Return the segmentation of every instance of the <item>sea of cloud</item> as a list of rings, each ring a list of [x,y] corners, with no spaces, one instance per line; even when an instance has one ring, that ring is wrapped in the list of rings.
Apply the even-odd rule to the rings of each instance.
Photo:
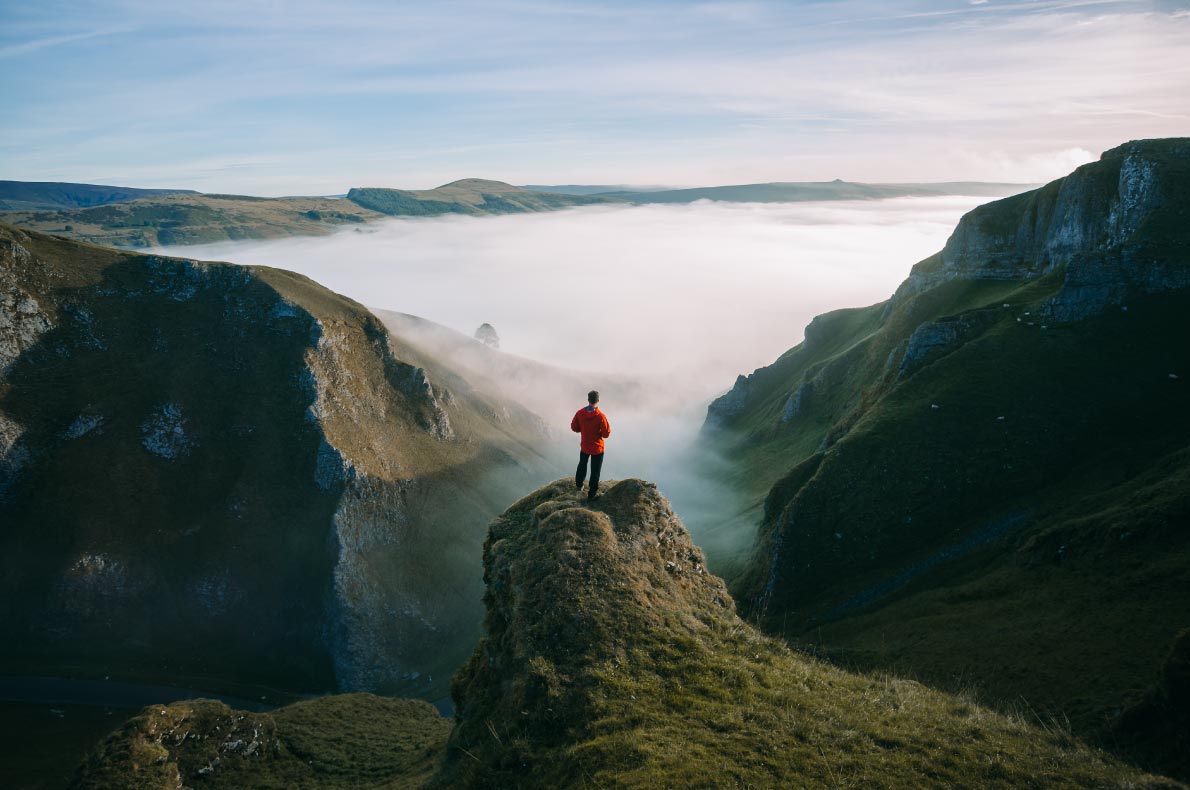
[[[470,334],[484,321],[496,327],[504,350],[559,366],[670,380],[703,396],[728,388],[737,374],[767,363],[801,340],[803,328],[815,314],[842,307],[866,305],[887,298],[915,262],[940,249],[962,213],[989,198],[937,197],[866,201],[778,204],[699,203],[678,206],[590,207],[550,213],[479,217],[400,218],[344,230],[330,236],[164,248],[166,254],[273,266],[299,272],[368,306],[414,314]]]
[[[564,368],[590,371],[589,386],[611,393],[621,389],[605,374],[640,381],[632,400],[606,397],[603,405],[613,424],[605,477],[643,477],[659,483],[713,562],[745,550],[751,543],[755,503],[739,502],[706,471],[715,467],[698,435],[708,400],[730,388],[737,376],[769,363],[802,340],[804,327],[817,313],[886,300],[916,262],[941,249],[960,216],[989,197],[931,197],[871,201],[771,204],[702,203],[635,207],[588,207],[549,213],[500,216],[391,219],[327,236],[169,248],[159,251],[185,257],[267,265],[296,271],[371,307],[417,315],[471,335],[483,321],[496,327],[504,351]],[[543,384],[515,394],[559,428],[567,454],[569,417],[583,401],[588,384],[562,394]]]

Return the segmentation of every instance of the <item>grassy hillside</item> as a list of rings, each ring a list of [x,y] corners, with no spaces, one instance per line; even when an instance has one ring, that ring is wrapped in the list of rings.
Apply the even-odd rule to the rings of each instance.
[[[560,480],[518,501],[492,524],[484,552],[486,635],[453,685],[458,715],[447,742],[445,724],[427,709],[365,696],[332,697],[265,714],[234,713],[217,704],[201,701],[147,709],[88,757],[77,788],[174,788],[184,783],[214,788],[366,788],[393,787],[514,788],[800,787],[1173,788],[1178,785],[1137,771],[1083,745],[1059,728],[1044,728],[906,680],[849,673],[790,650],[741,621],[721,580],[705,571],[702,555],[655,486],[636,479],[613,483],[593,506],[578,496],[570,480]]]
[[[1126,742],[1120,712],[1152,694],[1176,635],[1190,623],[1190,395],[1184,386],[1190,367],[1190,248],[1190,140],[1129,143],[1042,190],[986,205],[966,216],[942,253],[922,262],[887,304],[823,315],[808,327],[805,341],[770,366],[744,378],[709,411],[708,430],[739,466],[741,485],[768,485],[757,548],[732,584],[748,612],[768,628],[854,667],[900,671],[946,686],[971,688],[991,702],[1028,704],[1042,715],[1069,719],[1077,731],[1120,744]],[[1145,757],[1167,767],[1174,753],[1150,754]]]
[[[60,209],[85,208],[127,201],[144,197],[174,194],[197,194],[190,190],[160,189],[143,189],[103,185],[51,182],[0,181],[0,211],[55,211]]]
[[[291,690],[382,689],[437,696],[472,646],[481,620],[479,551],[487,522],[523,489],[553,474],[540,419],[500,394],[472,385],[446,361],[401,358],[403,343],[363,307],[291,272],[123,253],[0,226],[0,563],[3,567],[0,623],[6,634],[0,665],[7,673],[148,679],[218,689],[254,684]]]
[[[615,202],[606,198],[579,195],[542,192],[526,189],[501,182],[479,179],[464,179],[429,190],[405,190],[381,188],[352,188],[346,198],[366,208],[383,214],[399,216],[426,216],[450,214],[483,215],[547,211],[576,206]]]
[[[25,228],[112,247],[134,248],[164,245],[198,244],[232,240],[280,238],[295,235],[316,235],[328,233],[339,227],[359,225],[382,216],[348,201],[323,198],[264,198],[228,195],[171,194],[146,197],[92,208],[5,212],[0,215],[2,221]]]

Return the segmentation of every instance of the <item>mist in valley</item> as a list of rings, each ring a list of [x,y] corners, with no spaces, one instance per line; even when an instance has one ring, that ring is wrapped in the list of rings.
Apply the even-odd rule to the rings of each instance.
[[[759,504],[742,500],[717,472],[728,460],[712,458],[698,436],[708,402],[731,387],[737,375],[767,364],[802,339],[804,326],[817,314],[844,307],[870,304],[887,298],[917,261],[939,250],[961,215],[989,197],[939,197],[847,202],[780,204],[703,203],[636,207],[589,207],[549,213],[482,217],[397,218],[323,237],[165,248],[156,251],[181,257],[266,265],[297,271],[374,309],[395,331],[538,414],[552,427],[556,477],[572,474],[578,439],[569,432],[569,420],[592,387],[604,393],[601,405],[613,426],[603,478],[641,477],[657,483],[707,554],[712,570],[728,573],[752,544]],[[469,338],[484,321],[494,325],[500,337],[499,361]],[[412,321],[401,314],[419,316],[455,332]]]

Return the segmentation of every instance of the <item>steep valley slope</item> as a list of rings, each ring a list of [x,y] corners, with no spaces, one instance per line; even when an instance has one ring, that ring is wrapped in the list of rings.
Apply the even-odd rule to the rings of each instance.
[[[358,694],[318,699],[265,714],[245,713],[204,699],[146,708],[92,752],[77,773],[76,790],[153,790],[169,788],[528,788],[788,787],[1177,788],[1174,782],[1140,773],[1054,729],[1045,729],[907,680],[853,674],[795,652],[740,620],[722,580],[706,571],[703,556],[656,487],[639,479],[620,480],[592,505],[564,478],[521,499],[492,523],[484,551],[486,633],[452,686],[458,716],[452,724],[425,704]]]
[[[1184,777],[1189,774],[1184,671],[1190,640],[1175,641],[1190,624],[1190,158],[1190,138],[1129,142],[1041,189],[981,206],[964,217],[941,253],[920,262],[888,302],[820,315],[806,329],[804,341],[772,364],[745,377],[709,408],[706,432],[717,448],[736,462],[736,485],[764,504],[755,550],[729,581],[745,612],[766,628],[851,666],[894,670],[948,686],[967,687],[1000,704],[1028,705],[1042,717],[1068,718],[1076,730]]]
[[[482,617],[480,551],[486,523],[521,492],[555,475],[542,419],[504,396],[473,386],[445,360],[407,352],[407,344],[360,305],[287,271],[118,252],[0,225],[0,625],[5,635],[0,661],[4,673],[161,680],[206,689],[258,685],[292,691],[379,690],[439,695],[474,644]]]

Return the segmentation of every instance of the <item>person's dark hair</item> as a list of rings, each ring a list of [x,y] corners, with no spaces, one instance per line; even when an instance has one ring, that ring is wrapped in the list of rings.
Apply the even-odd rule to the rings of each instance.
[[[595,390],[593,390],[588,393],[588,400],[589,404],[594,405],[599,401],[600,397],[599,392]]]

